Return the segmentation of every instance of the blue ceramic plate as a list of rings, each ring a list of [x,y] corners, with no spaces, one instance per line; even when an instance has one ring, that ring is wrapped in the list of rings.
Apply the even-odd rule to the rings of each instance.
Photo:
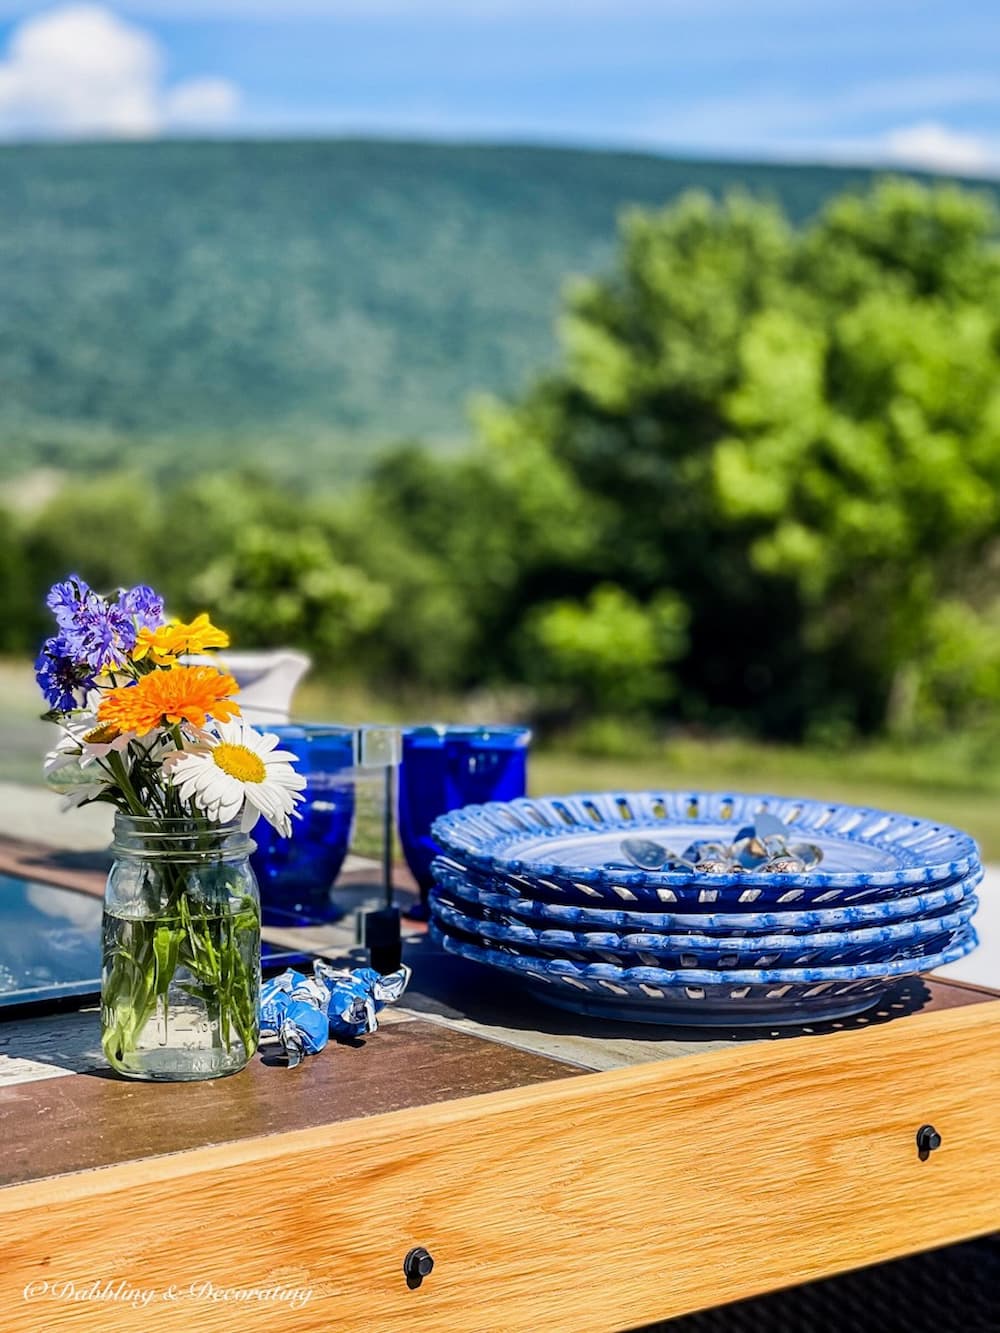
[[[880,902],[798,911],[793,908],[754,911],[752,906],[733,912],[649,912],[626,907],[610,908],[541,902],[524,895],[522,888],[498,876],[480,876],[453,858],[439,857],[433,867],[437,883],[474,908],[499,913],[503,918],[574,930],[617,930],[677,934],[690,931],[710,935],[793,934],[861,928],[946,914],[981,885],[984,873],[982,866],[964,879],[915,895],[888,899]]]
[[[958,911],[933,920],[902,923],[860,930],[792,936],[722,937],[616,932],[578,932],[556,929],[538,929],[515,921],[500,921],[470,914],[443,888],[431,890],[431,913],[443,928],[475,937],[476,942],[523,956],[557,957],[582,962],[606,961],[620,967],[652,966],[668,970],[823,967],[865,962],[882,962],[937,954],[949,946],[974,915],[979,901],[971,894]]]
[[[714,1027],[798,1025],[841,1018],[861,1012],[878,1002],[895,980],[933,971],[970,953],[978,943],[973,927],[967,927],[948,949],[923,959],[829,968],[739,970],[720,972],[697,970],[681,972],[652,968],[625,969],[602,963],[585,965],[563,960],[519,957],[479,945],[445,932],[432,922],[431,935],[444,951],[514,976],[546,1003],[576,1012],[620,1021]]]
[[[446,852],[456,854],[479,873],[500,874],[513,883],[522,878],[532,897],[542,900],[643,906],[680,903],[686,910],[731,910],[738,905],[815,907],[879,901],[908,889],[940,884],[968,875],[980,865],[976,843],[964,832],[925,820],[852,806],[783,797],[702,792],[595,793],[468,806],[438,818],[432,834]],[[815,870],[775,874],[757,870],[711,874],[690,870],[650,871],[630,867],[622,847],[625,839],[639,837],[681,852],[694,839],[727,842],[764,812],[777,817],[798,838],[820,847],[823,860]]]

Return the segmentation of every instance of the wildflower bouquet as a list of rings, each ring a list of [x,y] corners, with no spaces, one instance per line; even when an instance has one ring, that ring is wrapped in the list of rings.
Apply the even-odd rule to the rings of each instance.
[[[188,624],[166,619],[162,597],[143,585],[103,598],[76,575],[52,588],[47,600],[58,631],[44,643],[36,664],[37,678],[62,735],[45,762],[47,781],[66,793],[68,805],[105,801],[116,807],[115,860],[106,890],[102,992],[103,1045],[108,1061],[120,1072],[144,1078],[200,1078],[241,1068],[257,1048],[260,916],[257,886],[247,859],[252,846],[247,836],[261,815],[287,838],[305,780],[291,767],[296,757],[278,748],[278,736],[260,733],[241,720],[235,678],[213,664],[186,664],[180,659],[228,646],[228,637],[203,614]]]

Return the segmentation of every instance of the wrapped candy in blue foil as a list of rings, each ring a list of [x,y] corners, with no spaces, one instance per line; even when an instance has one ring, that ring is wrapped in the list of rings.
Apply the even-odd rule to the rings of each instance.
[[[358,1036],[377,1030],[377,1014],[385,1005],[399,999],[408,984],[411,970],[404,966],[394,973],[384,976],[369,968],[339,971],[321,960],[315,960],[313,977],[291,970],[263,982],[261,990],[260,1031],[262,1041],[277,1038],[292,1068],[305,1056],[322,1051],[332,1033],[337,1036]]]
[[[325,1046],[329,1035],[329,1027],[325,1011],[325,988],[316,988],[304,974],[291,970],[262,983],[260,1009],[260,1035],[262,1040],[277,1038],[292,1067],[298,1064],[304,1055],[317,1053]]]
[[[331,1032],[338,1035],[357,1036],[377,1031],[377,1014],[388,1003],[393,1003],[403,994],[410,977],[410,969],[404,965],[391,974],[382,975],[370,968],[339,970],[317,959],[314,964],[315,977],[326,987],[328,994],[327,1010]]]

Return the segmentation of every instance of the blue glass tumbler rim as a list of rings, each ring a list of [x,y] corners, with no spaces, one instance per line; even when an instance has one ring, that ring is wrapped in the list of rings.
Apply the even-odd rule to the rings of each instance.
[[[532,730],[529,726],[518,724],[472,724],[423,723],[401,726],[402,740],[432,743],[443,743],[448,740],[462,740],[509,749],[529,748],[532,738]]]
[[[306,739],[333,737],[352,740],[358,728],[345,724],[316,722],[305,720],[295,720],[286,722],[271,724],[266,729],[272,733],[290,739]]]

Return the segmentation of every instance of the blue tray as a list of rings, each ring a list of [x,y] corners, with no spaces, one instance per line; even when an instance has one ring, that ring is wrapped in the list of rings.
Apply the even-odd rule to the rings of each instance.
[[[515,883],[498,876],[480,876],[454,858],[438,857],[432,865],[437,883],[484,914],[494,912],[499,918],[576,930],[642,930],[670,934],[690,932],[712,935],[794,934],[852,929],[948,914],[979,887],[985,874],[981,867],[965,878],[919,894],[870,903],[827,908],[796,910],[792,907],[774,910],[753,910],[752,906],[733,912],[649,912],[627,907],[609,908],[537,901],[525,895],[524,882]]]
[[[915,888],[938,885],[966,876],[980,867],[975,841],[961,831],[914,817],[845,805],[769,795],[676,791],[592,793],[468,806],[438,818],[432,834],[447,853],[455,854],[477,872],[524,880],[533,897],[543,900],[639,907],[682,905],[686,910],[733,910],[744,905],[817,907],[881,901]],[[624,839],[638,836],[681,851],[694,839],[727,842],[764,811],[779,818],[797,838],[820,846],[824,858],[817,869],[795,873],[769,873],[758,870],[709,874],[692,870],[647,871],[629,866],[622,847]]]
[[[482,944],[524,956],[558,957],[584,963],[603,961],[622,967],[651,966],[669,970],[824,967],[864,962],[884,962],[937,954],[947,948],[973,917],[979,902],[972,894],[957,911],[940,918],[851,931],[793,936],[778,935],[721,937],[617,932],[578,932],[556,929],[537,929],[523,923],[500,922],[469,914],[442,888],[430,891],[431,913],[443,928],[465,934]]]
[[[518,979],[538,998],[553,1006],[601,1018],[646,1023],[717,1027],[800,1025],[846,1017],[874,1006],[896,980],[933,971],[967,955],[978,943],[974,929],[969,925],[946,951],[921,959],[833,968],[737,970],[724,972],[697,970],[681,972],[652,968],[625,969],[602,963],[583,965],[565,960],[524,958],[484,947],[446,932],[432,922],[431,936],[445,951]]]

